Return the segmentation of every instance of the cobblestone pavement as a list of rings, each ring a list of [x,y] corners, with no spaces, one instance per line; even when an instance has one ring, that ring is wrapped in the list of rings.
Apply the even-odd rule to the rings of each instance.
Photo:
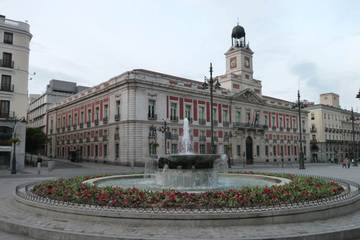
[[[100,164],[88,163],[75,164],[62,168],[60,163],[57,168],[50,172],[44,168],[39,176],[35,168],[25,169],[24,173],[20,173],[14,176],[9,174],[8,171],[0,170],[0,220],[14,221],[26,225],[30,223],[39,227],[44,227],[55,230],[104,235],[111,236],[123,236],[131,238],[141,239],[145,237],[149,239],[231,239],[262,239],[282,236],[287,237],[297,235],[304,235],[315,233],[327,233],[337,230],[346,230],[360,227],[360,212],[349,215],[327,220],[321,220],[305,223],[294,223],[258,226],[237,226],[215,227],[200,227],[186,226],[179,228],[172,226],[151,226],[139,228],[135,226],[123,224],[121,220],[115,222],[109,221],[105,224],[94,219],[80,218],[83,220],[67,218],[66,221],[61,218],[61,214],[47,214],[40,210],[29,213],[26,208],[19,207],[12,199],[12,193],[15,186],[21,183],[49,177],[101,174],[108,173],[118,173],[141,172],[141,168],[133,168]],[[281,172],[310,174],[343,178],[355,181],[360,183],[360,167],[344,169],[336,165],[308,165],[306,170],[300,170],[293,166],[285,168],[262,166],[247,167],[246,170],[252,170],[260,172]],[[4,233],[0,232],[0,240],[20,240],[29,238]],[[242,166],[234,166],[233,169],[243,169]],[[328,239],[336,239],[329,237]]]

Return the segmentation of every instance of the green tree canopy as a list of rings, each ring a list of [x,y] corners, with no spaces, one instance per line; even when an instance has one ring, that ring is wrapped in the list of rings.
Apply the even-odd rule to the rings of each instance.
[[[34,154],[38,153],[44,149],[46,142],[47,141],[45,133],[39,128],[27,128],[26,131],[26,152],[29,153]]]

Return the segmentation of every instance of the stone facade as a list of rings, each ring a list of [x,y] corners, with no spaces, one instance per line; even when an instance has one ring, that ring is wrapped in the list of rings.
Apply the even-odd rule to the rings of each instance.
[[[321,94],[320,100],[320,104],[313,105],[306,108],[309,112],[308,119],[310,125],[309,125],[311,149],[311,159],[315,162],[337,162],[342,159],[347,155],[357,157],[359,156],[360,128],[360,114],[355,112],[354,115],[354,134],[353,136],[352,116],[352,112],[348,110],[340,108],[339,97],[337,94],[330,93],[332,94]]]
[[[27,127],[34,128],[40,128],[45,134],[46,130],[46,113],[50,106],[66,98],[83,90],[87,88],[82,86],[77,86],[75,82],[64,81],[52,79],[47,86],[45,93],[40,95],[36,97],[31,100],[28,108],[27,117],[28,122]]]
[[[211,148],[210,137],[210,108],[209,90],[202,89],[202,82],[141,69],[136,69],[124,73],[96,86],[69,97],[48,111],[48,134],[51,140],[48,145],[48,155],[64,158],[72,158],[111,162],[126,165],[143,165],[150,158],[164,154],[179,152],[182,133],[184,117],[190,119],[193,153],[210,153]],[[222,87],[214,92],[214,103],[213,107],[216,150],[220,153],[226,152],[234,162],[251,164],[255,162],[298,162],[299,150],[298,112],[292,109],[292,102],[261,95],[261,81],[253,79],[252,60],[253,53],[247,44],[234,44],[226,54],[227,69],[224,75],[217,77]],[[305,156],[309,160],[309,133],[307,129],[307,112],[302,110],[303,131]],[[164,126],[165,120],[170,131],[165,134],[159,130]]]
[[[25,136],[26,132],[25,123],[19,120],[25,120],[26,116],[28,85],[29,51],[29,44],[32,37],[29,30],[29,26],[27,23],[6,19],[5,16],[0,15],[0,90],[0,167],[10,168],[10,160],[14,151],[9,141],[13,137],[19,138],[20,142],[16,147],[16,151],[17,169],[24,167],[25,143]]]

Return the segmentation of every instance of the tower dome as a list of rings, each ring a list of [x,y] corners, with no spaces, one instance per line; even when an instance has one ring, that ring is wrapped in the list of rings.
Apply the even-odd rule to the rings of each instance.
[[[231,37],[237,39],[241,39],[239,38],[245,37],[245,31],[243,27],[238,24],[233,28]]]

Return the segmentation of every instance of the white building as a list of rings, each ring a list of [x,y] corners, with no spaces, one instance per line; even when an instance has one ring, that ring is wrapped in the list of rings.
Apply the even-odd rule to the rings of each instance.
[[[8,140],[12,138],[15,129],[16,138],[19,138],[20,142],[16,147],[16,153],[17,167],[22,168],[24,164],[25,144],[25,122],[14,120],[25,120],[27,107],[28,83],[29,53],[29,44],[32,37],[27,23],[6,19],[5,16],[0,15],[0,74],[1,78],[0,89],[0,167],[9,167],[12,151],[12,147]]]
[[[183,134],[183,119],[188,118],[191,123],[191,133],[194,153],[209,153],[211,148],[210,114],[211,108],[214,115],[214,130],[217,153],[227,152],[234,162],[251,164],[255,162],[290,162],[297,164],[299,153],[299,143],[298,112],[291,108],[291,102],[262,95],[261,81],[253,78],[252,52],[245,40],[245,30],[239,25],[232,30],[232,45],[226,53],[226,74],[217,77],[222,87],[214,92],[214,105],[210,107],[209,90],[202,89],[202,82],[156,72],[140,69],[129,71],[63,100],[60,104],[48,111],[48,134],[51,140],[48,145],[48,154],[62,158],[74,157],[94,161],[103,161],[129,165],[142,165],[151,157],[167,153],[175,153],[179,151],[181,138]],[[309,132],[304,128],[304,154],[309,160]],[[165,134],[159,131],[165,120],[169,127],[169,133]],[[303,126],[307,126],[307,111],[302,111]]]
[[[88,88],[83,86],[79,86],[74,82],[64,81],[52,79],[47,86],[45,93],[33,98],[30,103],[28,109],[27,117],[28,121],[27,127],[32,128],[40,128],[45,134],[46,130],[46,113],[50,107],[54,104],[59,102],[66,98]]]
[[[351,111],[341,108],[340,105],[339,95],[334,93],[326,93],[320,95],[320,104],[313,105],[306,108],[310,113],[308,119],[311,137],[311,145],[312,161],[317,162],[336,162],[343,158],[347,155],[352,157],[354,150],[357,157],[359,156],[358,152],[359,148],[360,134],[360,113],[354,113],[354,131],[353,133],[352,115]]]

